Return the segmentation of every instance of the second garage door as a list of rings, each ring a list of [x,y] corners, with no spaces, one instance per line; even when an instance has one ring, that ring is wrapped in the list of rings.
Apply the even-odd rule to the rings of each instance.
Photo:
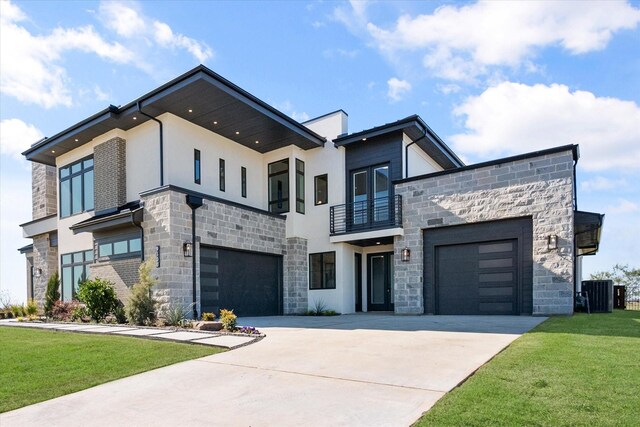
[[[514,219],[424,230],[424,295],[425,313],[433,314],[456,315],[500,314],[505,315],[528,314],[532,313],[532,222],[530,218]]]
[[[218,313],[221,308],[232,309],[239,316],[257,316],[278,315],[282,313],[282,257],[276,255],[202,246],[200,255],[201,311]]]

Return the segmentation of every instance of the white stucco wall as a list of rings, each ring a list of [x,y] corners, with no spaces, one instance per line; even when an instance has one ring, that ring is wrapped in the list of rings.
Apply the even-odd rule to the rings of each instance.
[[[412,177],[439,171],[444,169],[416,144],[410,145],[412,141],[406,134],[403,134],[403,150],[402,154],[403,160],[403,177]],[[406,157],[408,153],[408,160],[409,158],[408,167],[408,176],[406,173]],[[405,148],[409,146],[408,150]]]

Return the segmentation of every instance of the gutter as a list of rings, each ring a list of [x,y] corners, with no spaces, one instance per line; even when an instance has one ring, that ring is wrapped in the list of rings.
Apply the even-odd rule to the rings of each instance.
[[[160,166],[160,187],[164,186],[164,177],[163,144],[163,123],[158,119],[142,111],[140,100],[137,103],[137,109],[140,114],[158,123],[159,125],[159,144]]]

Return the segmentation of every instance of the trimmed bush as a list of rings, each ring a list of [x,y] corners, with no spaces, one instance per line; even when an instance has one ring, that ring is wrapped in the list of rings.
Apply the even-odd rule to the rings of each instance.
[[[50,317],[55,303],[60,300],[60,294],[59,290],[60,284],[58,272],[57,271],[49,278],[45,295],[45,302],[44,307],[45,315]]]
[[[81,304],[77,301],[65,302],[58,300],[54,303],[50,313],[50,317],[57,321],[72,321],[73,313]]]
[[[146,325],[153,324],[156,320],[157,316],[156,311],[157,302],[152,296],[152,288],[158,282],[151,275],[151,271],[154,265],[152,260],[148,260],[140,265],[139,270],[139,282],[133,285],[129,301],[126,310],[127,316],[132,324],[139,325]]]
[[[91,318],[97,322],[102,321],[107,315],[111,314],[118,305],[118,301],[113,283],[96,277],[95,279],[82,282],[79,287],[78,294],[79,300],[85,304],[87,313]]]
[[[201,318],[202,321],[215,321],[216,317],[214,313],[208,312],[204,312],[206,313],[202,313]]]
[[[220,322],[222,323],[223,327],[226,331],[232,332],[236,330],[237,317],[232,310],[220,309]]]

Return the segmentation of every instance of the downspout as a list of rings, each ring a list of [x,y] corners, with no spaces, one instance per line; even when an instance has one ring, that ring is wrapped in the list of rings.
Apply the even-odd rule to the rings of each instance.
[[[132,225],[140,230],[141,236],[141,260],[143,263],[145,259],[144,244],[144,230],[141,224],[141,221],[136,221],[135,216],[135,212],[131,217],[131,221]]]
[[[409,147],[414,144],[428,137],[425,131],[425,134],[421,137],[416,140],[411,142],[411,143],[406,145],[405,150],[405,178],[408,178],[409,154]]]
[[[192,212],[192,292],[193,314],[193,319],[197,321],[198,315],[197,309],[196,288],[196,280],[197,282],[196,272],[196,209],[203,205],[203,201],[202,197],[195,196],[191,195],[186,195],[186,201],[187,205],[191,208]]]
[[[141,108],[140,101],[138,101],[137,106],[138,112],[142,115],[158,123],[159,125],[159,144],[160,166],[160,187],[164,187],[164,173],[163,150],[163,123],[158,119],[142,111]]]
[[[575,213],[578,209],[577,196],[577,181],[576,183],[577,174],[576,172],[578,160],[578,156],[574,159],[573,172],[573,181],[574,203],[574,221],[572,233],[573,233],[573,241],[574,245],[573,250],[573,267],[574,289],[574,300],[577,293],[577,266],[576,266],[578,258],[577,252],[575,230]]]

